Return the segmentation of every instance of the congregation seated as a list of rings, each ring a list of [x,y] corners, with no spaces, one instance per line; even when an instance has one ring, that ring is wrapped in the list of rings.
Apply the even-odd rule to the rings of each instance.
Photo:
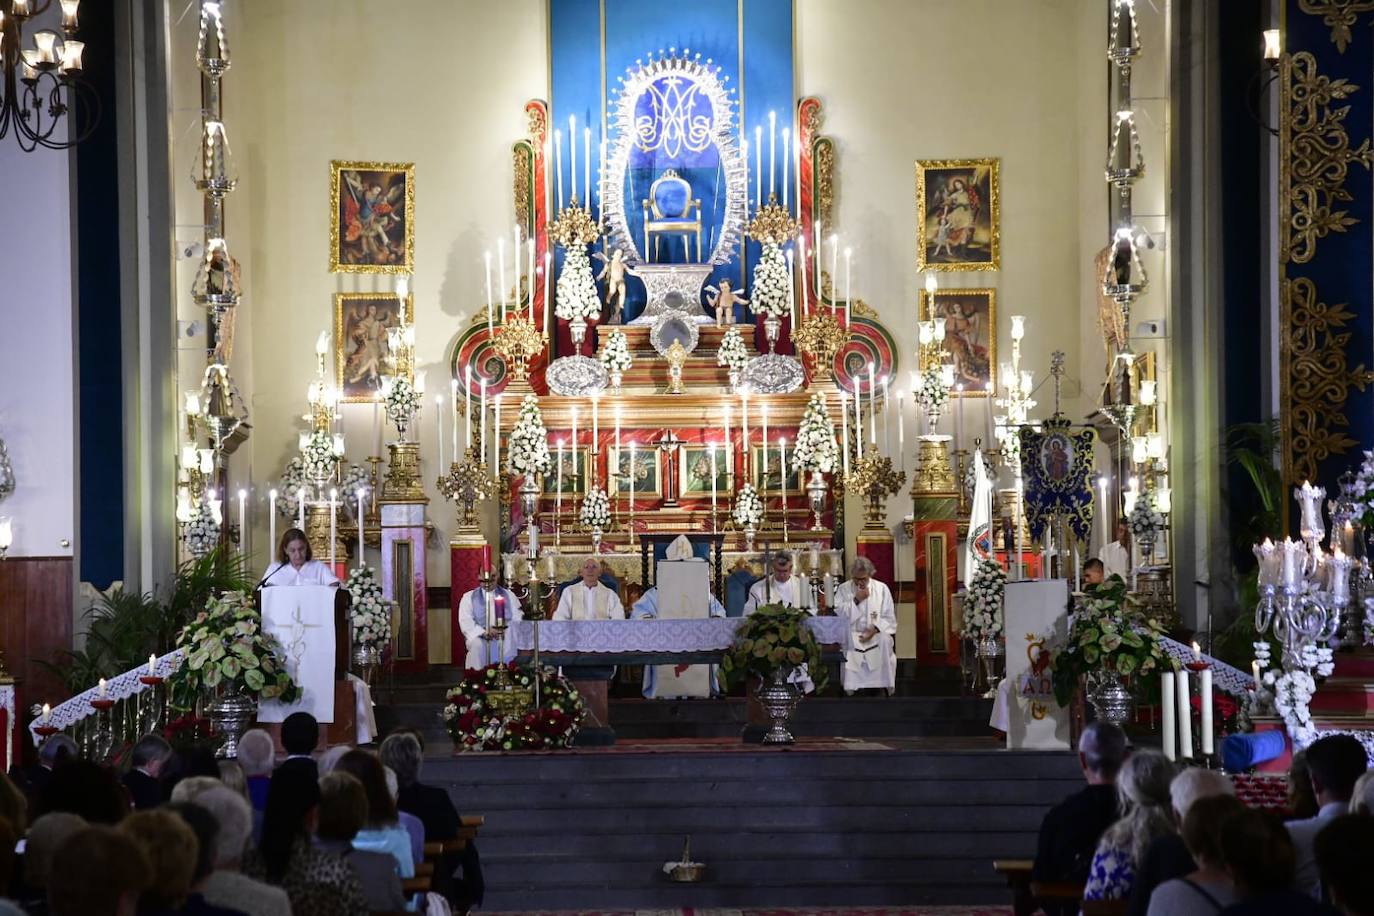
[[[1129,912],[1132,916],[1144,916],[1151,905],[1152,891],[1164,882],[1184,877],[1201,867],[1180,833],[1169,832],[1156,838],[1148,847],[1143,861],[1136,870],[1136,878],[1131,892]],[[1235,790],[1233,782],[1219,771],[1190,767],[1175,776],[1169,787],[1170,799],[1175,822],[1181,827],[1193,805],[1201,799],[1222,796],[1234,797]],[[1219,852],[1213,850],[1214,861],[1219,863]]]
[[[366,916],[368,909],[356,872],[339,857],[313,847],[312,836],[317,817],[320,792],[312,767],[283,765],[274,773],[268,796],[261,841],[257,855],[245,867],[245,873],[285,889],[290,900],[293,916]]]
[[[25,795],[31,810],[36,810],[42,793],[51,777],[53,769],[61,763],[79,758],[79,751],[75,742],[64,733],[59,732],[46,738],[38,749],[37,760],[32,764],[21,769],[17,765],[11,772],[12,777]]]
[[[1128,898],[1147,849],[1153,841],[1174,832],[1170,796],[1170,786],[1176,768],[1160,751],[1140,750],[1125,759],[1116,780],[1120,818],[1105,831],[1095,850],[1084,889],[1083,900],[1119,900]]]
[[[86,760],[73,760],[55,769],[40,799],[40,813],[69,812],[79,816],[90,824],[116,825],[130,812],[129,795],[113,772],[107,768]]]
[[[23,912],[11,897],[11,883],[16,872],[17,845],[22,834],[6,818],[0,817],[0,916],[23,916]],[[10,784],[14,792],[19,790]]]
[[[253,728],[244,732],[238,743],[238,761],[243,771],[247,785],[248,798],[254,811],[261,813],[265,808],[268,789],[275,762],[275,744],[270,734],[265,729]]]
[[[251,842],[252,812],[248,802],[238,793],[211,780],[196,778],[179,783],[173,793],[173,802],[189,802],[212,817],[217,827],[210,862],[211,869],[199,884],[199,891],[209,903],[225,907],[234,907],[256,916],[291,916],[290,900],[284,890],[253,879],[242,873],[241,864]]]
[[[410,843],[413,860],[418,864],[422,861],[424,856],[425,834],[424,823],[412,813],[401,811],[397,808],[398,820],[407,833]],[[388,792],[393,802],[398,802],[399,796],[399,780],[395,771],[384,763],[383,768]]]
[[[1079,763],[1087,785],[1052,808],[1041,821],[1031,878],[1038,882],[1060,882],[1081,885],[1086,883],[1093,856],[1100,838],[1120,815],[1115,782],[1128,753],[1126,734],[1117,726],[1095,721],[1084,729],[1078,745]],[[1077,908],[1046,905],[1047,916],[1063,913],[1075,912]]]
[[[1336,911],[1305,893],[1294,889],[1297,876],[1295,847],[1289,832],[1278,818],[1265,812],[1248,809],[1232,816],[1221,825],[1221,846],[1223,863],[1234,881],[1238,902],[1219,911],[1227,916],[1332,916]]]
[[[120,781],[128,792],[132,806],[136,811],[154,808],[166,801],[167,795],[161,778],[164,768],[172,757],[172,748],[166,740],[157,735],[147,735],[134,744],[129,753],[130,769]]]
[[[1315,845],[1316,857],[1323,887],[1332,903],[1344,916],[1360,916],[1374,912],[1374,882],[1370,875],[1370,863],[1374,861],[1374,819],[1367,814],[1350,814],[1332,819],[1318,834]]]
[[[367,820],[369,806],[366,792],[361,782],[349,773],[337,770],[320,777],[320,803],[317,834],[317,847],[338,856],[348,862],[357,873],[369,909],[373,911],[398,911],[408,909],[402,888],[398,861],[388,853],[357,848],[354,841]]]
[[[318,779],[319,769],[313,753],[319,742],[320,735],[318,721],[308,713],[296,712],[286,717],[281,726],[281,741],[287,755],[285,760],[277,768],[273,777],[285,770],[298,770],[314,779]]]
[[[1182,820],[1181,839],[1195,868],[1186,874],[1161,882],[1148,896],[1147,916],[1210,916],[1237,901],[1234,881],[1224,865],[1221,842],[1222,829],[1229,819],[1245,811],[1245,806],[1232,794],[1214,794],[1196,800],[1190,805]]]
[[[1321,899],[1321,888],[1315,855],[1315,840],[1319,831],[1331,820],[1348,811],[1356,782],[1369,766],[1367,754],[1362,744],[1351,735],[1328,735],[1312,743],[1306,750],[1306,757],[1313,793],[1319,806],[1317,812],[1311,817],[1290,821],[1285,825],[1294,845],[1296,886],[1314,899]]]
[[[82,880],[52,881],[47,894],[48,912],[53,916],[136,916],[140,896],[152,881],[152,870],[140,846],[114,827],[106,824],[90,824],[78,830],[65,839],[54,852],[51,871],[53,875],[81,874]]]
[[[185,803],[178,803],[178,809],[167,807],[156,810],[136,811],[118,825],[117,830],[141,849],[149,866],[149,879],[139,900],[138,916],[241,916],[242,910],[225,908],[208,903],[196,888],[209,875],[215,827],[208,814]],[[199,823],[199,831],[192,826],[191,819]]]
[[[75,814],[59,811],[42,815],[34,821],[27,834],[23,859],[22,876],[24,891],[20,898],[25,912],[32,916],[43,916],[48,913],[47,889],[52,869],[55,852],[67,838],[89,825],[85,819]]]

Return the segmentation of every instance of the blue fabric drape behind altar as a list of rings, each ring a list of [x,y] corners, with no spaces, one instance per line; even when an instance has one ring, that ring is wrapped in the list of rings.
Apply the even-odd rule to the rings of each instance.
[[[763,126],[766,137],[768,111],[777,111],[780,127],[789,123],[794,97],[792,0],[693,0],[689,3],[664,3],[651,0],[550,0],[551,94],[551,125],[567,134],[569,115],[576,116],[578,134],[589,125],[594,206],[596,182],[595,167],[609,114],[608,107],[619,87],[616,80],[651,54],[686,48],[720,65],[739,102],[736,114],[742,132],[752,143],[754,126]],[[717,196],[715,161],[710,154],[681,163],[703,210],[702,246],[709,255],[724,207],[723,188]],[[641,228],[639,201],[647,195],[649,183],[663,168],[679,164],[660,159],[632,162],[634,195],[630,202],[631,226],[637,234]],[[632,319],[643,309],[643,287],[632,280],[625,320]],[[716,270],[712,280],[727,276],[738,287],[742,267],[738,257]],[[573,176],[565,145],[561,171],[566,193]],[[583,150],[579,136],[577,182],[583,182]],[[781,181],[782,151],[779,138],[775,166]],[[680,243],[675,243],[673,260],[683,260]],[[748,264],[757,256],[757,245],[750,245]],[[764,173],[769,167],[765,150]]]

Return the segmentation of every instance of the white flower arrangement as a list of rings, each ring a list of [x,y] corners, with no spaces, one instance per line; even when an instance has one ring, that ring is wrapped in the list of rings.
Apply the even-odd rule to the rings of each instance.
[[[389,376],[384,378],[382,388],[384,408],[387,416],[395,424],[402,435],[416,413],[420,409],[421,396],[411,381],[404,376]]]
[[[746,482],[738,492],[733,513],[734,522],[741,529],[756,528],[762,520],[764,515],[764,507],[761,499],[753,484]]]
[[[732,373],[738,373],[743,371],[749,359],[748,353],[738,327],[732,326],[725,334],[717,354],[717,365],[725,368]]]
[[[322,481],[333,476],[341,458],[335,450],[334,437],[326,432],[318,430],[312,433],[300,453],[301,472],[310,481]]]
[[[511,473],[519,475],[547,474],[550,470],[552,463],[548,446],[547,433],[536,396],[526,395],[521,405],[517,423],[511,434],[508,449],[508,462]]]
[[[605,490],[596,485],[587,495],[582,502],[580,513],[580,520],[582,525],[590,529],[597,529],[606,530],[610,525],[611,521],[609,500]]]
[[[204,498],[194,505],[191,516],[187,521],[180,524],[180,535],[187,550],[193,557],[200,558],[209,554],[218,544],[220,532],[220,525],[215,519],[213,511]]]
[[[1003,631],[1003,614],[1006,574],[999,563],[991,559],[985,559],[979,562],[966,588],[963,603],[963,633],[965,637],[976,641],[1001,635]]]
[[[1359,519],[1366,531],[1374,530],[1374,451],[1365,451],[1363,460],[1357,473],[1355,483],[1351,492],[1356,507],[1360,513]]]
[[[627,372],[631,367],[633,361],[629,350],[627,337],[623,331],[617,330],[611,333],[599,357],[603,367],[609,372]]]
[[[1316,678],[1328,678],[1334,671],[1333,651],[1328,647],[1311,644],[1303,645],[1293,668],[1270,668],[1270,648],[1268,642],[1258,641],[1254,643],[1257,661],[1262,671],[1261,683],[1271,693],[1275,710],[1283,720],[1296,747],[1304,747],[1317,737],[1317,731],[1310,715],[1310,701],[1317,689]]]
[[[769,242],[763,244],[761,256],[755,268],[752,284],[751,308],[756,314],[781,318],[787,316],[789,309],[789,287],[786,260],[779,245]]]
[[[1153,491],[1147,489],[1138,496],[1128,518],[1128,522],[1132,535],[1138,538],[1151,538],[1166,527],[1163,515],[1155,508],[1155,499]]]
[[[369,649],[384,650],[389,644],[392,636],[391,625],[390,603],[384,599],[382,589],[375,572],[371,567],[361,566],[353,571],[347,580],[347,588],[353,600],[351,608],[352,640],[355,645]]]
[[[794,460],[797,466],[808,471],[818,470],[824,473],[833,473],[839,465],[840,457],[833,423],[827,411],[824,398],[819,394],[812,394],[798,429],[794,453]]]
[[[300,496],[303,489],[308,501],[314,497],[316,479],[305,474],[303,457],[297,455],[289,461],[279,478],[277,485],[278,493],[276,504],[277,512],[281,517],[294,520],[300,517]],[[343,471],[342,479],[337,488],[339,493],[339,507],[346,516],[356,522],[357,504],[356,497],[359,489],[368,490],[371,485],[368,470],[358,465],[348,465]]]
[[[555,315],[560,319],[571,321],[579,318],[585,320],[593,319],[601,313],[601,305],[586,246],[581,244],[575,244],[567,248],[563,265],[556,284],[556,296]]]
[[[941,368],[937,365],[930,365],[921,372],[919,387],[913,391],[913,398],[923,411],[928,414],[932,425],[936,424],[947,406],[949,399],[949,390],[945,383]]]

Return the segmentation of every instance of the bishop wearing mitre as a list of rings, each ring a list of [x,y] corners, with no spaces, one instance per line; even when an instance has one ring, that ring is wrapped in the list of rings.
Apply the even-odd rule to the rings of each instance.
[[[616,591],[607,587],[599,581],[602,571],[601,562],[593,557],[587,557],[580,570],[580,580],[565,587],[559,599],[558,605],[552,620],[601,620],[626,618],[624,608]]]
[[[891,695],[895,687],[896,662],[894,647],[896,628],[895,608],[890,589],[883,583],[873,578],[875,567],[871,560],[861,556],[852,561],[851,578],[838,588],[835,595],[835,615],[848,619],[852,646],[847,652],[842,674],[843,687],[848,695],[859,689],[879,688]]]
[[[522,616],[519,602],[511,591],[496,584],[495,572],[488,561],[478,573],[479,586],[463,595],[458,608],[458,623],[466,645],[465,668],[480,670],[493,663],[512,661],[516,655],[515,641],[507,635],[503,642],[498,642],[488,632],[492,624],[502,615],[507,623],[520,620]]]
[[[816,610],[808,586],[798,577],[793,575],[793,560],[790,553],[781,551],[772,555],[771,573],[751,586],[743,611],[747,617],[760,607],[773,604],[781,604],[796,608],[803,608],[814,614]]]

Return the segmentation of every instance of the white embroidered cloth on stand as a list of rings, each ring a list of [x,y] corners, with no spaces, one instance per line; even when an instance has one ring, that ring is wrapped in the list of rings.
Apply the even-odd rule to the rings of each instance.
[[[733,643],[736,630],[743,625],[745,618],[717,618],[698,619],[661,619],[574,621],[544,621],[539,624],[540,651],[588,653],[716,652],[728,649]],[[838,644],[843,650],[848,648],[849,631],[845,619],[837,617],[814,617],[807,620],[806,624],[820,644]],[[517,649],[525,652],[533,648],[533,621],[523,620],[513,623],[512,628]]]

